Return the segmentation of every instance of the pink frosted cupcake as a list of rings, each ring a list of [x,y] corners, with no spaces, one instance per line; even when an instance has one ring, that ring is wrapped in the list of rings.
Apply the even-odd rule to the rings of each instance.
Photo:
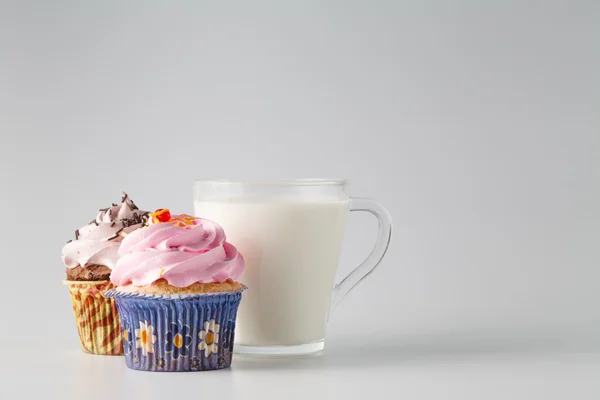
[[[152,371],[196,371],[227,368],[231,365],[236,315],[244,287],[238,280],[244,270],[244,259],[234,246],[227,242],[223,229],[214,222],[184,214],[171,216],[168,210],[160,209],[150,215],[149,225],[127,235],[121,245],[119,252],[120,258],[111,275],[111,282],[118,287],[105,295],[115,299],[122,321],[126,361],[129,368]]]

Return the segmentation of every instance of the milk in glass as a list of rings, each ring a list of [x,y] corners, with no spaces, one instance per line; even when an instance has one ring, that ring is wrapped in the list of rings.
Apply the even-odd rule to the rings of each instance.
[[[324,340],[327,314],[331,303],[332,287],[342,245],[350,201],[327,197],[303,198],[299,199],[274,197],[270,199],[260,198],[260,201],[242,197],[218,202],[197,200],[194,205],[196,216],[215,221],[223,227],[228,241],[241,252],[246,262],[246,270],[240,281],[249,288],[244,292],[237,318],[235,340],[236,344],[247,346],[296,345]]]

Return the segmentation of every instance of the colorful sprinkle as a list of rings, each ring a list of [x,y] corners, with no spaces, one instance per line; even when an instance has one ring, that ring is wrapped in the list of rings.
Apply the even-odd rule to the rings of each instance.
[[[179,217],[173,218],[170,222],[174,225],[186,229],[190,229],[195,225],[194,223],[195,221],[195,217],[185,214],[183,214]]]
[[[160,208],[162,209],[158,209],[154,212],[149,214],[153,223],[168,222],[170,221],[171,217],[171,215],[169,209],[164,209]]]

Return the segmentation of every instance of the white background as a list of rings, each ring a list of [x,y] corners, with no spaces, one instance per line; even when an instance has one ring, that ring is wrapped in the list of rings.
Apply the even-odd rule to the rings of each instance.
[[[84,383],[116,368],[122,373],[122,360],[89,360],[80,354],[67,289],[59,285],[64,276],[59,250],[75,231],[127,191],[141,208],[193,212],[191,185],[195,178],[274,179],[317,177],[349,178],[349,195],[372,197],[387,206],[395,222],[392,246],[380,269],[347,297],[330,321],[325,356],[298,368],[309,375],[294,376],[295,362],[272,365],[284,382],[306,382],[331,376],[349,382],[321,381],[327,394],[370,394],[369,383],[351,376],[370,376],[362,368],[382,370],[372,374],[380,389],[398,376],[416,377],[395,388],[426,394],[428,376],[444,376],[448,393],[464,396],[478,391],[463,391],[472,373],[479,374],[478,386],[493,386],[513,371],[521,371],[521,394],[560,395],[557,387],[528,391],[522,389],[548,385],[535,371],[550,370],[570,381],[548,378],[552,385],[573,385],[587,395],[599,387],[587,378],[600,371],[595,353],[600,335],[599,209],[600,153],[600,5],[593,1],[472,2],[468,1],[381,1],[87,2],[59,1],[0,2],[0,131],[3,228],[0,232],[4,261],[0,341],[20,378],[6,380],[27,387],[26,372],[37,368],[63,375],[75,372]],[[375,221],[352,215],[337,278],[347,274],[368,252],[375,234]],[[226,377],[242,385],[231,393],[261,393],[245,381],[269,382],[270,364],[241,360]],[[513,365],[509,353],[568,352],[556,359],[540,358]],[[466,355],[477,360],[463,370],[440,360]],[[47,378],[47,390],[62,390],[73,382]],[[433,358],[430,370],[419,364]],[[496,362],[486,356],[504,353]],[[319,384],[308,394],[318,397]]]

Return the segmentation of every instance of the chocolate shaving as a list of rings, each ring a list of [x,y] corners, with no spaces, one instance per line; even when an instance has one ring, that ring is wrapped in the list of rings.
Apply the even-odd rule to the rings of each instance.
[[[99,225],[96,219],[92,220],[89,224],[89,225],[94,224],[97,226]]]
[[[72,242],[72,240],[69,240],[68,239],[67,244]]]
[[[109,207],[105,208],[99,209],[99,211],[106,212],[109,210]]]
[[[121,201],[123,203],[125,202],[128,197],[129,196],[125,193],[124,193],[122,198]]]
[[[113,223],[112,221],[110,227],[114,227],[116,223],[114,220]]]
[[[114,236],[109,237],[107,240],[109,241],[117,238],[124,229],[125,228],[122,228],[120,229],[116,232]]]
[[[142,214],[135,213],[129,218],[124,218],[120,220],[118,221],[123,224],[123,227],[128,227],[134,225],[140,224],[144,224],[147,221],[149,213],[147,212],[146,212]],[[111,227],[114,226],[114,221],[112,225],[111,223]]]
[[[114,207],[115,207],[119,206],[115,203],[112,203],[113,208]]]
[[[132,201],[130,199],[130,208],[132,211],[139,210],[139,209],[136,204]]]
[[[75,237],[77,241],[79,238],[79,231],[78,228],[75,232]]]
[[[126,227],[134,225],[140,223],[139,218],[140,217],[136,214],[134,214],[131,218],[127,218],[123,219],[123,223]]]

